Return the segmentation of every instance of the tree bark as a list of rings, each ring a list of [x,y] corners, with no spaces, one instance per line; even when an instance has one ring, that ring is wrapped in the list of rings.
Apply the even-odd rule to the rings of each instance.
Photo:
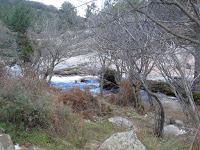
[[[165,117],[164,109],[162,104],[160,100],[159,99],[156,94],[153,93],[148,90],[146,90],[150,96],[154,97],[155,98],[155,102],[158,104],[158,108],[155,103],[154,105],[155,115],[155,122],[154,129],[154,133],[156,137],[161,137],[163,136],[163,132]]]
[[[103,96],[103,91],[104,79],[105,69],[105,65],[102,66],[102,67],[100,79],[100,95]]]
[[[196,78],[194,82],[193,89],[193,91],[200,91],[200,45],[199,45],[195,47],[194,60],[195,58],[195,65],[194,74],[194,78]]]
[[[196,79],[193,86],[193,91],[200,91],[200,44],[198,44],[194,47],[195,49],[194,55],[195,61],[195,67],[194,74],[194,78],[196,78]],[[195,33],[195,38],[199,40],[197,41],[200,41],[200,27],[196,26],[193,27],[193,28],[196,34]]]
[[[149,90],[147,85],[146,84],[143,80],[141,80],[144,88],[145,90],[148,94],[149,95],[154,98],[155,102],[154,104],[155,116],[154,134],[157,137],[161,137],[163,136],[163,132],[165,117],[164,109],[162,104],[160,100],[157,95]]]

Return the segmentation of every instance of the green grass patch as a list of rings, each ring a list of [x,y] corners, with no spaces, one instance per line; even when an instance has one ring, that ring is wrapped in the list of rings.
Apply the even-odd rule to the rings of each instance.
[[[93,140],[100,141],[104,140],[114,133],[119,132],[125,130],[122,128],[118,127],[107,121],[103,121],[105,122],[98,123],[90,122],[91,123],[86,123],[86,128],[88,132],[89,136],[90,139]]]
[[[114,126],[111,122],[105,121],[104,121],[100,123],[92,122],[88,122],[84,124],[83,129],[80,129],[81,134],[80,132],[79,138],[76,134],[72,137],[72,134],[61,139],[61,138],[57,137],[55,138],[51,136],[48,132],[38,129],[34,129],[30,131],[28,131],[16,130],[16,126],[12,124],[0,122],[0,128],[4,129],[6,133],[10,135],[14,143],[16,143],[22,145],[32,145],[37,146],[50,150],[66,150],[64,149],[71,150],[83,150],[86,145],[86,144],[91,142],[92,141],[98,141],[102,142],[103,141],[114,133],[117,132],[123,131],[125,129]],[[75,131],[74,134],[75,134],[77,133]]]
[[[49,134],[44,131],[38,129],[34,129],[30,131],[27,131],[17,130],[15,125],[8,123],[4,123],[0,122],[0,128],[2,128],[4,129],[6,133],[10,135],[14,143],[16,143],[22,145],[31,145],[38,146],[42,148],[45,148],[50,150],[54,150],[56,149],[61,150],[65,149],[66,145],[64,143],[60,142],[59,142],[55,139],[50,136]]]
[[[151,150],[188,150],[190,146],[190,144],[186,142],[190,142],[189,141],[185,142],[184,138],[182,137],[177,137],[173,136],[169,137],[158,138],[150,134],[146,133],[144,133],[140,139],[143,144],[145,145],[146,149]]]

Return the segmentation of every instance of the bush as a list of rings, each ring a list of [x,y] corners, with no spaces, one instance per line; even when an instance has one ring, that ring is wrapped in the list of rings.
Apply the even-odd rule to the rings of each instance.
[[[15,124],[17,128],[24,129],[30,129],[35,127],[39,127],[46,128],[49,126],[50,122],[50,118],[51,112],[50,103],[52,102],[52,98],[51,95],[43,90],[46,88],[42,88],[43,83],[41,81],[28,78],[23,78],[19,79],[5,79],[4,84],[3,82],[2,87],[0,90],[0,120],[5,122],[9,122]]]
[[[90,118],[94,116],[95,115],[100,115],[100,107],[96,98],[87,90],[83,91],[78,88],[76,88],[61,94],[59,97],[59,101],[62,102],[63,102],[63,104],[71,107],[73,112],[76,113],[82,114],[85,118]]]
[[[81,115],[77,114],[73,114],[68,106],[64,105],[57,107],[57,108],[54,114],[51,119],[53,124],[52,129],[50,134],[52,134],[52,137],[56,137],[63,138],[72,144],[76,147],[82,147],[87,141],[86,135],[86,131],[84,127],[84,121]]]
[[[108,69],[108,67],[104,73],[103,78],[103,89],[110,90],[114,88],[118,88],[118,86],[116,80],[116,71],[111,69]]]
[[[200,92],[193,92],[193,96],[194,100],[197,105],[200,105]]]
[[[60,140],[60,144],[66,148],[66,145],[62,143],[65,141],[69,144],[67,147],[83,147],[87,141],[86,135],[87,137],[86,131],[84,125],[84,120],[81,115],[73,114],[69,106],[58,102],[57,97],[62,93],[55,92],[45,83],[39,80],[29,76],[26,77],[15,79],[8,78],[4,81],[0,90],[0,126],[1,128],[1,123],[13,126],[8,130],[5,128],[15,141],[19,142],[21,144],[26,144],[23,142],[31,142],[31,144],[41,144],[45,146],[56,143]],[[77,91],[73,94],[69,96],[74,97],[71,102],[79,97],[84,101],[88,101],[83,104],[88,104],[87,107],[88,111],[94,107],[96,108],[95,98],[88,92]],[[77,100],[73,105],[75,109],[79,106],[79,108],[84,107],[84,105],[79,105]],[[45,140],[41,141],[40,136],[42,139],[44,135]],[[49,141],[51,139],[51,143],[44,143]],[[41,134],[35,134],[36,131]],[[60,149],[58,148],[51,148],[54,149]]]

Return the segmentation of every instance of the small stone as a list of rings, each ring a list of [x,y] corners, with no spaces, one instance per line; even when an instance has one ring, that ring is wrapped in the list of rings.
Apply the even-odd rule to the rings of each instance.
[[[133,123],[129,120],[126,118],[117,116],[115,117],[109,118],[108,121],[112,123],[118,125],[116,126],[124,127],[133,128]]]
[[[181,135],[186,133],[186,131],[182,129],[179,129],[177,126],[173,125],[168,125],[164,127],[164,134],[165,136],[174,135],[176,136]]]

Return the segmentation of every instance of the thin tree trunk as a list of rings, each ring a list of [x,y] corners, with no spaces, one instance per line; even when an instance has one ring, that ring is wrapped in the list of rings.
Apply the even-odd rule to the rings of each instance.
[[[49,75],[48,82],[49,85],[53,76],[53,72],[52,71]]]
[[[195,49],[194,55],[195,61],[195,65],[194,78],[196,78],[195,82],[194,83],[193,90],[196,91],[200,91],[200,77],[198,77],[200,74],[200,45],[198,44],[194,47]],[[200,40],[200,27],[196,25],[194,25],[193,27],[193,31],[194,30],[196,34],[194,36],[199,42]]]
[[[142,81],[143,86],[147,93],[152,97],[154,97],[155,100],[158,105],[158,108],[154,103],[155,115],[155,119],[154,132],[155,136],[160,137],[164,136],[163,135],[163,132],[165,117],[164,109],[162,104],[158,97],[157,96],[157,95],[150,91],[146,85],[144,81]]]
[[[195,48],[195,52],[194,56],[195,60],[195,65],[194,78],[196,78],[195,82],[194,80],[193,91],[199,91],[200,93],[200,77],[198,77],[200,74],[200,46],[196,46]]]
[[[101,74],[100,79],[100,95],[103,96],[103,89],[104,79],[105,69],[105,65],[104,67],[103,65]]]

